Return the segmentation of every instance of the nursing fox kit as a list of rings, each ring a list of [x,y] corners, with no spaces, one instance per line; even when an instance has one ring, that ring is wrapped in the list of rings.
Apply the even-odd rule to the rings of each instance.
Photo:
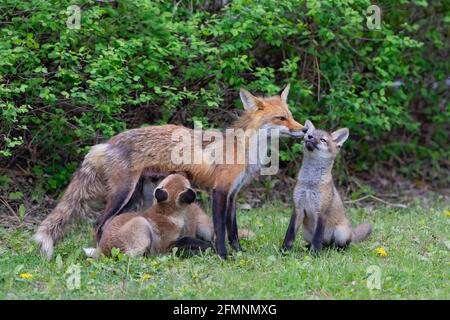
[[[332,168],[337,154],[349,135],[349,130],[344,128],[331,133],[316,129],[310,121],[306,121],[305,126],[307,130],[304,138],[303,159],[301,167],[293,194],[294,204],[294,209],[282,248],[288,250],[292,248],[295,237],[301,224],[303,228],[303,238],[310,245],[313,252],[320,253],[323,245],[332,245],[338,248],[344,248],[352,242],[358,242],[367,238],[370,234],[372,229],[370,224],[364,223],[352,229],[351,223],[346,215],[342,200],[334,184],[332,177]]]
[[[258,165],[251,165],[247,162],[235,164],[200,163],[196,164],[176,164],[171,161],[171,154],[176,145],[172,138],[173,132],[180,129],[186,130],[192,133],[193,130],[178,125],[161,125],[128,130],[113,137],[105,143],[93,146],[80,167],[73,177],[63,196],[55,208],[39,227],[34,237],[49,260],[52,256],[54,243],[64,235],[65,228],[75,216],[82,217],[91,212],[97,212],[106,203],[96,223],[96,241],[100,243],[106,222],[122,211],[130,199],[141,177],[157,174],[167,175],[172,172],[186,172],[192,182],[212,189],[212,212],[216,251],[223,259],[228,255],[224,240],[227,233],[229,242],[234,249],[241,250],[236,219],[236,196],[245,183],[249,182],[258,169]],[[279,95],[270,97],[257,97],[242,88],[239,94],[244,106],[245,112],[234,124],[232,128],[246,130],[253,129],[256,135],[262,130],[278,129],[280,136],[303,137],[303,126],[294,120],[287,104],[289,85]],[[235,139],[231,153],[236,154],[243,150],[248,153],[247,143]]]
[[[105,230],[97,248],[84,248],[86,255],[95,258],[101,254],[109,256],[113,248],[117,248],[122,252],[132,256],[149,255],[168,252],[172,248],[176,247],[182,250],[182,254],[187,255],[211,248],[214,237],[214,231],[212,221],[199,205],[195,203],[196,194],[187,178],[182,174],[174,173],[166,177],[155,187],[149,186],[155,182],[144,178],[142,188],[137,189],[133,195],[138,202],[141,198],[145,201],[152,200],[153,204],[141,211],[125,211],[109,220],[105,225]],[[246,229],[239,229],[239,239],[251,236],[252,232]],[[147,194],[152,190],[153,195]]]
[[[194,203],[196,195],[189,182],[185,177],[179,174],[171,174],[161,181],[159,185],[155,188],[154,195],[156,203],[147,210],[140,212],[126,212],[113,218],[105,224],[104,234],[99,243],[98,248],[103,255],[110,255],[113,248],[119,248],[121,252],[134,256],[144,255],[167,252],[173,247],[180,247],[187,250],[199,249],[204,250],[212,246],[212,232],[207,215]],[[97,256],[97,252],[92,250],[84,250],[92,256]]]

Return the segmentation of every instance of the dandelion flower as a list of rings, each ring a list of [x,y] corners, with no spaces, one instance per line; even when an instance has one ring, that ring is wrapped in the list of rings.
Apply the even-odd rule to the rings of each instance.
[[[29,279],[33,277],[33,275],[29,273],[23,273],[19,274],[19,277],[25,279]]]
[[[376,250],[378,255],[381,257],[386,257],[388,255],[386,251],[383,247],[378,247]]]
[[[446,210],[445,212],[444,210],[444,214],[448,217],[450,217],[450,210]]]
[[[149,274],[145,274],[142,276],[142,280],[148,280],[152,278],[153,277]]]

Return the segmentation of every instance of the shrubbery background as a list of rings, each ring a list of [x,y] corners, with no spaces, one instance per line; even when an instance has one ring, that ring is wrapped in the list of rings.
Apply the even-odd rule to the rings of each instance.
[[[287,83],[291,83],[290,104],[295,118],[302,122],[309,118],[319,127],[330,129],[345,126],[350,127],[351,137],[337,170],[345,175],[368,176],[393,170],[409,179],[448,183],[449,153],[448,143],[449,127],[448,83],[449,1],[377,1],[383,11],[381,30],[369,30],[366,25],[366,9],[372,2],[360,0],[326,1],[289,0],[233,1],[225,7],[218,1],[79,1],[5,0],[0,3],[0,103],[1,108],[0,167],[18,169],[39,182],[47,192],[61,190],[90,146],[126,129],[151,124],[173,123],[191,126],[195,118],[210,127],[223,127],[233,120],[241,108],[237,93],[241,85],[259,94],[275,94]],[[282,154],[283,165],[293,177],[301,160],[299,141],[288,140]],[[75,3],[82,9],[81,30],[66,28],[67,8]],[[7,184],[8,170],[1,179]]]

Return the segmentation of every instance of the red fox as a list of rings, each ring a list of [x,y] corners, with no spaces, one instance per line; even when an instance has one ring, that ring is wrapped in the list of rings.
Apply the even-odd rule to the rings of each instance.
[[[173,150],[179,147],[179,141],[174,141],[173,135],[182,130],[195,137],[195,131],[182,126],[170,125],[160,125],[128,130],[113,137],[105,143],[93,146],[80,167],[73,177],[61,200],[47,218],[40,225],[34,237],[47,257],[51,258],[55,241],[63,236],[65,227],[74,216],[81,216],[106,202],[105,209],[96,221],[97,231],[97,242],[100,240],[105,222],[121,211],[130,199],[141,176],[157,174],[168,174],[172,172],[186,172],[193,182],[212,189],[212,211],[215,234],[215,247],[218,254],[225,259],[227,255],[225,243],[225,229],[227,230],[228,240],[234,249],[241,250],[236,219],[236,195],[243,185],[250,180],[260,166],[248,163],[248,144],[240,139],[234,139],[232,147],[234,149],[225,153],[237,156],[244,151],[244,163],[219,163],[202,161],[198,163],[173,163],[172,158]],[[280,95],[269,97],[256,97],[243,88],[239,91],[246,112],[233,124],[232,128],[252,131],[254,135],[274,129],[278,130],[280,136],[303,137],[303,126],[294,120],[288,108],[287,100],[289,89],[289,84]],[[202,143],[208,146],[215,145],[216,141]]]
[[[331,244],[338,248],[344,248],[352,242],[358,242],[367,238],[370,234],[372,229],[370,224],[364,223],[353,229],[347,216],[340,196],[334,184],[332,177],[332,167],[337,154],[349,135],[349,130],[344,128],[331,133],[316,129],[310,121],[306,121],[305,125],[306,133],[304,139],[304,155],[294,192],[294,211],[281,249],[291,249],[299,226],[303,223],[303,237],[311,246],[313,252],[321,252],[323,244],[327,245]]]

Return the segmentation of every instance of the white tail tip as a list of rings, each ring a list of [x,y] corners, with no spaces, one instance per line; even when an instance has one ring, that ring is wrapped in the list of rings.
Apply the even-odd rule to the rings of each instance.
[[[83,250],[86,256],[92,258],[96,258],[97,256],[97,249],[95,248],[83,248]]]
[[[38,243],[41,249],[42,254],[45,255],[49,261],[52,257],[53,253],[53,249],[54,243],[52,237],[42,232],[37,232],[32,238],[34,241]]]

